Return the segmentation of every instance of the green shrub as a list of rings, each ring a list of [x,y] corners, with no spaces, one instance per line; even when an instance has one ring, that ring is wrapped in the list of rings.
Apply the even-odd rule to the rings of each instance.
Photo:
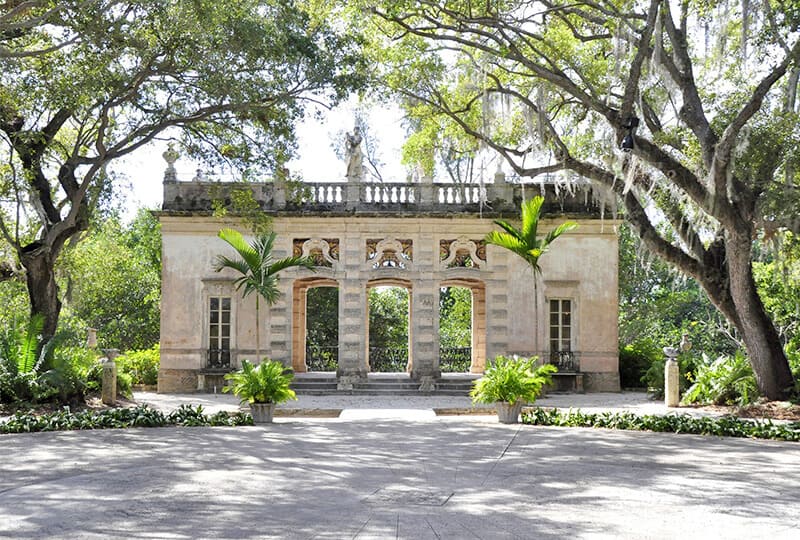
[[[536,408],[531,411],[523,412],[522,423],[533,425],[567,427],[587,427],[691,434],[783,440],[788,441],[800,441],[800,422],[774,424],[769,420],[746,420],[730,416],[716,418],[710,417],[694,417],[687,415],[645,415],[639,416],[632,413],[585,413],[578,411],[563,412],[557,409],[548,410]]]
[[[232,383],[228,386],[223,387],[222,392],[232,392],[244,403],[273,403],[277,404],[290,400],[297,400],[295,392],[289,387],[294,376],[290,368],[286,368],[281,362],[266,359],[261,363],[255,366],[246,360],[242,360],[242,367],[239,371],[226,374],[224,378]]]
[[[46,352],[48,369],[39,376],[42,385],[49,388],[51,398],[57,396],[62,403],[85,397],[86,393],[100,387],[93,384],[92,374],[98,362],[95,353],[85,348],[79,347],[61,347],[48,345]]]
[[[725,405],[737,404],[744,405],[754,402],[759,396],[756,380],[751,366],[743,351],[738,351],[732,356],[721,356],[712,362],[704,353],[703,362],[696,367],[694,377],[694,382],[686,391],[683,398],[684,403],[693,403]]]
[[[474,403],[488,403],[505,402],[513,405],[518,402],[533,403],[541,393],[543,386],[552,382],[551,374],[557,371],[556,367],[549,363],[535,368],[536,357],[528,358],[511,358],[503,356],[497,356],[480,379],[474,381],[470,394]]]
[[[146,405],[142,405],[134,408],[121,408],[93,411],[72,412],[68,406],[54,413],[40,415],[19,412],[0,425],[0,433],[18,433],[48,431],[140,427],[191,426],[232,426],[253,425],[252,417],[248,414],[239,412],[232,414],[220,412],[210,416],[203,414],[201,406],[182,405],[179,409],[167,414]]]
[[[646,384],[645,380],[645,376],[649,368],[656,362],[662,360],[663,354],[656,344],[650,339],[645,338],[637,340],[620,348],[619,355],[619,363],[620,383],[623,388],[639,388]]]
[[[119,373],[125,373],[131,377],[132,384],[138,384],[153,385],[157,384],[158,376],[158,372],[160,365],[160,346],[157,344],[150,349],[134,351],[128,351],[124,354],[116,358]]]

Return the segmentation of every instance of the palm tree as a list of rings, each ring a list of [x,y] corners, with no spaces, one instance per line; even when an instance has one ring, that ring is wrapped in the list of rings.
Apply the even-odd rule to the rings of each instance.
[[[223,229],[219,231],[218,236],[234,248],[241,258],[237,259],[232,259],[223,255],[218,255],[213,269],[218,272],[229,267],[242,275],[233,282],[237,290],[242,290],[242,297],[245,298],[254,291],[258,293],[256,297],[256,352],[257,362],[260,357],[259,302],[259,297],[263,297],[268,305],[273,305],[281,295],[278,286],[278,273],[290,267],[303,267],[314,271],[314,263],[312,259],[305,257],[288,257],[273,262],[272,255],[273,245],[277,236],[275,232],[264,233],[257,236],[252,243],[248,243],[240,232],[232,229]]]
[[[521,204],[521,228],[518,229],[511,224],[503,220],[494,220],[495,224],[502,228],[505,232],[493,231],[487,234],[485,238],[486,242],[506,249],[522,257],[534,271],[534,307],[538,317],[538,295],[537,280],[542,271],[538,261],[542,255],[547,252],[553,241],[561,235],[578,227],[576,222],[568,221],[561,224],[541,238],[537,234],[544,197],[537,196]],[[536,346],[538,350],[538,331],[536,337]]]

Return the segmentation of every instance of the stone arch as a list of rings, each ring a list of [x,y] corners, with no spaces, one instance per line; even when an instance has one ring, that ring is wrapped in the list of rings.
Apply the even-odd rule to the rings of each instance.
[[[486,302],[486,289],[485,284],[482,280],[471,278],[453,278],[444,280],[440,283],[440,287],[462,287],[469,288],[472,293],[472,318],[471,322],[472,330],[471,334],[472,358],[470,370],[471,373],[484,373],[486,364],[486,337],[487,333]]]
[[[306,302],[308,289],[318,287],[341,287],[336,279],[325,277],[309,277],[294,279],[292,287],[292,368],[297,373],[307,373],[306,358],[306,332],[307,310]]]
[[[413,313],[412,309],[413,303],[413,284],[411,280],[395,277],[388,277],[371,278],[367,283],[364,293],[368,295],[369,289],[380,286],[405,288],[408,292],[409,300],[408,325],[408,342],[407,346],[408,352],[408,362],[405,370],[410,373],[413,367],[413,338],[412,334],[413,322]],[[366,368],[369,373],[370,369],[369,330],[369,304],[367,298],[367,309],[365,315],[366,336],[365,351],[365,358]]]

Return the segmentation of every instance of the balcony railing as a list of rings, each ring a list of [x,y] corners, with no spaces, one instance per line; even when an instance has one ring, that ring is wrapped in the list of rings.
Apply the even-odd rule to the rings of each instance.
[[[559,372],[569,372],[576,373],[580,371],[579,367],[579,363],[575,355],[572,351],[552,351],[550,354],[550,358],[549,363],[554,365],[558,368]]]
[[[207,349],[207,358],[206,367],[209,369],[230,369],[231,365],[231,359],[230,350],[218,349]]]
[[[338,346],[318,346],[306,345],[306,366],[308,371],[323,371],[328,372],[333,371],[337,371],[338,365]]]
[[[405,347],[398,348],[392,347],[369,347],[370,355],[369,362],[371,372],[406,372],[408,361],[408,349]]]
[[[471,347],[440,347],[439,363],[439,367],[442,372],[469,372],[471,367],[472,357],[472,351]]]

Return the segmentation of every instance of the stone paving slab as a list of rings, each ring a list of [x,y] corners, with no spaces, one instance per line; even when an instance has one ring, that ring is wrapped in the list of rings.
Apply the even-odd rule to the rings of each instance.
[[[800,482],[800,444],[658,433],[500,425],[490,417],[428,417],[422,420],[281,418],[278,423],[262,427],[216,428],[162,428],[0,435],[0,538],[128,539],[349,538],[361,539],[648,538],[796,539],[800,524],[797,495]]]

